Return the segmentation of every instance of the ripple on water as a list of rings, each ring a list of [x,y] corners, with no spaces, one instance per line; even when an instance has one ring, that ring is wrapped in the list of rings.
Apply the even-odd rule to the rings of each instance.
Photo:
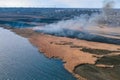
[[[63,62],[62,64],[61,60],[55,59],[50,59],[46,58],[43,54],[38,52],[37,48],[33,47],[28,41],[28,40],[17,35],[13,33],[8,30],[7,30],[0,28],[0,80],[75,80],[77,79],[73,77],[72,74],[71,74],[63,68]]]

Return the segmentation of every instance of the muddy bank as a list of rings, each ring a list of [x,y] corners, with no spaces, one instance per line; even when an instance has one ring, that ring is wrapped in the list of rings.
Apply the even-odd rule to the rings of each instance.
[[[78,66],[82,64],[86,64],[93,65],[96,67],[96,61],[104,56],[108,56],[108,54],[116,55],[114,54],[120,55],[116,53],[119,53],[120,46],[118,45],[102,43],[89,41],[74,39],[63,37],[61,37],[53,36],[41,33],[35,32],[33,30],[29,29],[12,29],[13,32],[15,32],[20,35],[24,37],[27,37],[32,44],[36,46],[39,50],[45,54],[45,56],[49,57],[50,58],[58,58],[63,60],[64,64],[64,66],[67,70],[75,75],[75,74],[79,74],[76,76],[78,77],[82,80],[88,79],[89,80],[88,77],[84,77],[84,76],[76,72],[73,71],[77,70],[79,72],[80,70],[75,67]],[[101,64],[105,66],[105,67],[107,66],[108,67],[112,65]],[[94,76],[93,76],[91,77],[96,77]],[[102,53],[104,52],[105,54]],[[101,67],[100,65],[99,67]],[[82,71],[84,71],[83,69]],[[85,73],[84,75],[86,75]],[[101,76],[100,74],[99,76]],[[95,80],[94,78],[93,80]]]

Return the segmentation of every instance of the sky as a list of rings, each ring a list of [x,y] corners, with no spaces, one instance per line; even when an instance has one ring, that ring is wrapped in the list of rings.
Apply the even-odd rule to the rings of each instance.
[[[103,4],[103,0],[0,0],[0,7],[50,7],[65,8],[101,8]],[[120,0],[114,0],[115,2],[115,6],[116,8],[120,8]]]

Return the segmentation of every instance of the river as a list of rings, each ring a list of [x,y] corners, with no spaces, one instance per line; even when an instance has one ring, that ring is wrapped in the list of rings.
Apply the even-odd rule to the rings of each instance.
[[[0,29],[0,80],[75,80],[77,79],[73,77],[73,75],[66,70],[65,70],[63,66],[63,62],[61,60],[57,59],[52,59],[46,58],[43,54],[39,52],[37,48],[32,45],[26,38],[20,37],[22,36],[17,35],[9,30],[8,30],[1,28]]]

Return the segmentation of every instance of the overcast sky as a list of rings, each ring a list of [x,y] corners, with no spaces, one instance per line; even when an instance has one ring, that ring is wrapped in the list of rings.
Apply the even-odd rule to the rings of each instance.
[[[0,7],[60,7],[73,8],[71,7],[78,8],[101,8],[103,4],[103,0],[0,0]],[[120,0],[114,0],[116,4],[115,7],[120,8]]]

